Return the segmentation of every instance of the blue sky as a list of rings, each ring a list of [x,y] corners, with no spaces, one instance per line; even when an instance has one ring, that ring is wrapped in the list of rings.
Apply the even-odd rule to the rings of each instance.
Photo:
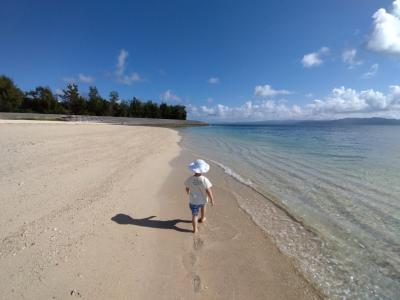
[[[331,118],[347,116],[388,116],[400,118],[400,0],[382,1],[362,0],[314,1],[190,1],[31,1],[3,0],[0,15],[2,34],[0,41],[0,73],[11,77],[22,89],[27,90],[39,85],[46,85],[59,92],[69,82],[77,82],[82,92],[86,92],[89,85],[96,85],[103,96],[116,89],[123,99],[139,98],[187,105],[190,118],[208,120],[245,120]]]

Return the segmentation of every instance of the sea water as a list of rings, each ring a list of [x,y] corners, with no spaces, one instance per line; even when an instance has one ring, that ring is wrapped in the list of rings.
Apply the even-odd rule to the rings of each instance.
[[[283,234],[279,227],[267,222],[273,215],[262,214],[259,209],[246,209],[254,218],[256,223],[263,224],[280,249],[298,260],[301,271],[329,297],[335,299],[400,299],[400,126],[360,125],[283,124],[279,125],[214,125],[206,127],[190,128],[182,130],[184,147],[204,158],[214,161],[225,169],[227,173],[265,196],[264,202],[271,201],[290,216],[295,224],[290,228],[302,228]],[[282,228],[287,228],[286,220],[280,219]]]

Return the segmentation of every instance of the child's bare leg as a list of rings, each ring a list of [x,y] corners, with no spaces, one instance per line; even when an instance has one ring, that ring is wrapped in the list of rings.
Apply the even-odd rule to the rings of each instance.
[[[196,215],[192,215],[192,222],[193,228],[193,232],[196,233],[198,229],[197,230],[198,216]]]
[[[202,208],[201,206],[201,217],[199,221],[201,222],[205,222],[206,220],[205,214],[206,212],[206,207],[205,204]]]

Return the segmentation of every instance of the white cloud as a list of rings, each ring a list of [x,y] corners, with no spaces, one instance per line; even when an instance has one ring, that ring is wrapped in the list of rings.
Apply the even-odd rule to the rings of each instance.
[[[248,101],[241,105],[237,106],[229,106],[218,104],[211,106],[202,106],[198,107],[191,105],[187,106],[190,117],[200,119],[212,121],[246,121],[269,120],[308,119],[331,119],[347,117],[369,117],[376,116],[400,118],[400,85],[391,85],[387,94],[370,89],[359,91],[354,89],[342,87],[334,88],[329,95],[321,99],[316,99],[309,103],[302,106],[292,105],[279,101],[269,100],[255,101]]]
[[[330,117],[356,114],[365,116],[384,115],[396,115],[400,118],[400,94],[396,93],[400,90],[400,86],[390,86],[390,92],[387,94],[371,89],[358,92],[356,90],[343,87],[333,89],[332,94],[322,100],[314,100],[313,103],[307,105],[309,112],[312,116],[324,117],[325,116]]]
[[[142,79],[138,73],[135,72],[129,75],[124,75],[117,78],[117,80],[118,82],[126,85],[130,85],[134,83],[135,82],[141,81]]]
[[[211,108],[213,107],[208,108],[207,106],[200,106],[200,112],[205,114],[209,116],[211,115],[215,115],[216,108]]]
[[[220,81],[221,80],[217,77],[212,77],[208,79],[208,83],[211,84],[218,84]]]
[[[349,69],[352,69],[362,64],[363,63],[361,60],[357,60],[356,55],[357,57],[357,50],[355,49],[345,49],[342,54],[342,58],[343,62],[347,64]]]
[[[351,112],[363,110],[367,107],[367,105],[364,100],[360,99],[359,95],[356,91],[352,89],[347,89],[343,87],[339,88],[335,88],[330,95],[323,100],[316,99],[311,103],[306,106],[311,109],[311,111],[317,114],[322,113],[336,113]]]
[[[79,74],[78,77],[80,82],[89,84],[94,82],[94,78],[92,76],[81,74]]]
[[[126,60],[129,55],[129,54],[126,50],[122,49],[121,48],[120,53],[118,56],[116,69],[115,73],[118,75],[123,75],[125,71],[125,68]]]
[[[379,68],[379,64],[375,63],[376,64],[371,65],[370,70],[363,74],[363,78],[367,79],[371,78],[376,75],[376,72],[377,74]]]
[[[69,84],[75,84],[77,83],[77,79],[73,77],[65,77],[64,76],[63,81]]]
[[[370,49],[374,51],[379,52],[391,54],[400,55],[400,0],[396,0],[392,3],[393,5],[392,11],[388,12],[383,8],[378,9],[373,16],[373,29],[368,41],[367,46]]]
[[[303,66],[307,68],[314,67],[321,65],[323,62],[323,57],[329,54],[330,50],[328,47],[323,47],[316,52],[309,53],[304,55],[302,59],[302,62]]]
[[[300,107],[296,105],[288,106],[283,103],[272,100],[263,100],[259,102],[247,101],[243,105],[232,107],[220,104],[211,107],[203,106],[198,107],[190,106],[188,108],[192,118],[206,119],[224,121],[253,121],[269,119],[284,119],[293,118],[295,119],[301,116],[302,112]]]
[[[141,76],[138,73],[134,72],[130,74],[126,74],[127,59],[129,55],[129,54],[126,50],[122,49],[121,49],[117,59],[117,63],[116,67],[115,72],[114,71],[116,81],[122,84],[127,85],[131,85],[134,83],[142,80]]]
[[[64,77],[63,80],[64,81],[69,84],[76,84],[80,83],[89,84],[93,83],[95,80],[95,78],[91,76],[80,73],[77,77]]]
[[[306,92],[305,97],[310,98],[314,97],[314,94],[312,93],[307,93]]]
[[[398,103],[400,100],[400,86],[395,85],[391,85],[390,87],[391,93]]]
[[[178,102],[182,99],[171,91],[173,90],[167,89],[162,95],[161,93],[160,99],[163,101],[178,101]]]
[[[264,97],[273,97],[279,95],[287,95],[292,93],[292,92],[282,89],[284,90],[277,90],[273,89],[270,85],[266,84],[267,85],[260,85],[256,86],[254,90],[254,94],[255,96]]]
[[[391,86],[388,95],[372,89],[364,90],[359,92],[353,89],[342,87],[333,89],[332,93],[329,96],[322,100],[314,100],[313,103],[307,105],[312,115],[324,116],[323,115],[333,116],[337,114],[353,114],[351,113],[372,114],[382,112],[394,112],[398,113],[400,118],[400,108],[398,98],[396,91],[399,86]]]

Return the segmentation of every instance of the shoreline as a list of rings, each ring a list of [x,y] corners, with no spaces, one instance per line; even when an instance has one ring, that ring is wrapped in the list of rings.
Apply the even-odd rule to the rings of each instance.
[[[231,174],[227,173],[226,169],[227,167],[215,161],[209,159],[200,155],[188,154],[193,157],[199,157],[207,161],[214,167],[219,169],[218,173],[225,178],[225,182],[230,181],[230,186],[234,191],[236,204],[244,214],[248,216],[256,227],[263,232],[265,238],[271,240],[280,253],[290,259],[290,263],[295,267],[297,273],[307,281],[321,298],[326,298],[322,286],[318,286],[318,283],[312,279],[312,274],[307,272],[304,262],[298,260],[293,251],[289,251],[285,244],[275,238],[276,233],[266,227],[267,226],[258,220],[251,210],[252,208],[256,207],[261,210],[265,211],[265,209],[269,210],[272,214],[278,215],[279,223],[290,222],[301,228],[303,235],[309,235],[309,239],[319,239],[316,233],[306,226],[302,221],[297,219],[288,212],[286,208],[282,206],[269,196],[264,194],[248,183],[242,181],[243,180],[237,173]],[[319,241],[312,246],[320,248],[321,247]],[[260,200],[266,202],[261,205],[255,202]],[[246,202],[251,199],[250,203]]]
[[[282,253],[292,258],[293,263],[299,271],[324,297],[331,299],[353,297],[367,298],[380,296],[392,298],[396,293],[397,280],[395,247],[397,239],[392,234],[397,232],[391,222],[396,213],[385,213],[385,203],[391,204],[390,198],[385,197],[379,198],[379,182],[383,186],[381,181],[377,181],[376,207],[367,207],[374,195],[369,195],[367,190],[362,191],[362,181],[358,189],[349,181],[341,180],[335,181],[341,173],[345,179],[352,175],[358,176],[356,172],[341,172],[340,167],[334,178],[326,178],[325,168],[318,167],[332,163],[327,158],[320,166],[309,157],[303,163],[300,156],[292,155],[290,145],[279,150],[279,143],[275,144],[274,139],[268,140],[270,128],[259,128],[259,130],[239,129],[231,130],[228,126],[216,128],[197,128],[180,130],[184,138],[182,146],[195,155],[208,161],[213,161],[222,168],[224,173],[236,181],[231,186],[237,193],[239,205],[265,233],[268,238],[273,240]],[[387,222],[382,219],[377,223],[367,219],[363,222],[362,211],[371,216],[387,216]],[[281,136],[279,128],[270,135],[276,137]],[[255,193],[240,193],[249,189]],[[380,226],[387,223],[387,230]],[[359,195],[365,195],[365,199],[360,199]],[[385,166],[384,162],[376,166]],[[257,134],[264,131],[266,135]],[[252,135],[258,138],[249,139]],[[243,135],[248,133],[249,137]]]
[[[205,273],[204,277],[223,277],[225,273],[233,273],[238,275],[237,284],[225,288],[225,290],[235,291],[235,286],[245,285],[252,286],[254,280],[266,281],[246,291],[237,291],[237,294],[224,295],[222,299],[230,299],[235,296],[239,299],[263,299],[267,298],[280,299],[323,299],[324,297],[296,266],[294,260],[277,246],[271,235],[267,232],[255,221],[253,217],[240,202],[254,197],[257,192],[230,175],[226,174],[223,168],[211,161],[211,169],[206,175],[214,185],[213,191],[216,201],[215,207],[207,206],[208,222],[213,224],[208,224],[201,229],[199,235],[205,247],[209,239],[211,244],[225,242],[232,246],[230,255],[232,260],[218,275],[213,274],[218,271],[210,271],[199,268]],[[171,164],[176,168],[182,168],[182,165],[186,166],[189,162],[198,157],[181,146],[181,153]],[[215,261],[209,261],[216,251],[212,245],[207,248],[209,253],[203,254],[206,265],[219,264]],[[263,292],[273,292],[266,288],[260,291],[259,285],[270,286],[272,281],[281,292],[272,294],[263,294]],[[247,264],[236,270],[234,266],[236,257],[242,257]],[[205,298],[214,300],[212,292],[218,294],[217,288],[213,291],[207,286]],[[251,275],[247,273],[243,278],[241,274],[243,268],[252,269]],[[283,283],[276,278],[285,278],[289,282]],[[224,211],[214,211],[214,208],[222,208]],[[200,254],[199,262],[203,260]],[[188,177],[191,172],[187,171]],[[232,232],[227,231],[232,228]]]
[[[3,154],[6,159],[0,166],[0,174],[4,172],[1,195],[5,205],[1,235],[0,256],[1,299],[40,298],[61,299],[72,296],[93,299],[157,298],[164,299],[230,299],[234,297],[238,299],[320,299],[319,294],[294,267],[290,258],[283,254],[237,203],[234,190],[230,189],[229,182],[233,179],[223,173],[223,169],[213,168],[208,175],[215,187],[216,207],[208,207],[208,223],[202,224],[198,236],[191,233],[190,215],[182,182],[190,174],[185,165],[194,158],[178,144],[181,139],[177,130],[149,127],[82,124],[71,126],[60,124],[49,125],[39,122],[38,127],[27,124],[0,124]]]
[[[39,122],[81,124],[108,124],[134,126],[150,126],[169,127],[173,128],[178,127],[208,126],[208,124],[203,122],[190,120],[165,119],[126,117],[99,116],[87,115],[50,114],[30,113],[14,113],[0,112],[0,123],[26,123]]]

